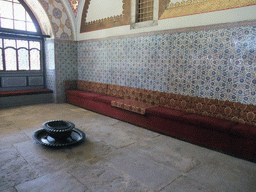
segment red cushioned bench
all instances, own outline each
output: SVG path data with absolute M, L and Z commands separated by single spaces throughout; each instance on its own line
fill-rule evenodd
M 121 86 L 104 84 L 102 83 L 82 81 L 65 81 L 66 92 L 66 102 L 72 104 L 121 120 L 139 126 L 189 142 L 251 161 L 256 162 L 256 125 L 256 119 L 252 118 L 255 110 L 256 113 L 256 106 L 248 105 L 248 106 L 226 101 L 226 102 L 209 99 L 178 95 L 147 90 Z M 245 114 L 250 114 L 250 119 Z
M 49 89 L 30 89 L 32 90 L 28 90 L 10 91 L 1 91 L 0 94 L 0 109 L 2 108 L 15 107 L 19 106 L 37 104 L 48 103 L 52 103 L 53 101 L 53 94 L 52 96 L 53 91 Z
M 10 91 L 4 91 L 0 92 L 0 97 L 16 96 L 23 95 L 41 94 L 46 93 L 53 93 L 53 91 L 49 89 L 33 89 L 31 90 L 26 90 Z

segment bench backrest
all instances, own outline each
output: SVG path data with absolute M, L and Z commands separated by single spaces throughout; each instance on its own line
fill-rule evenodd
M 128 99 L 141 102 L 148 104 L 166 107 L 169 108 L 188 112 L 217 118 L 224 119 L 232 121 L 256 126 L 256 105 L 249 105 L 236 102 L 219 100 L 207 98 L 202 98 L 190 96 L 176 94 L 149 90 L 129 87 L 110 84 L 108 84 L 78 80 L 77 82 L 71 81 L 69 83 L 65 83 L 65 85 L 69 85 L 71 89 L 75 88 L 86 91 L 104 94 L 123 99 Z

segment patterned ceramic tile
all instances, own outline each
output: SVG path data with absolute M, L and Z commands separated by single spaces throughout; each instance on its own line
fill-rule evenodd
M 56 55 L 55 60 L 56 86 L 57 103 L 58 102 L 63 102 L 65 97 L 64 96 L 64 80 L 73 80 L 77 79 L 77 45 L 75 42 L 69 41 L 55 41 L 55 51 Z
M 171 93 L 225 100 L 233 101 L 255 105 L 256 71 L 255 63 L 256 63 L 255 37 L 256 33 L 256 26 L 245 26 L 241 27 L 237 27 L 174 33 L 154 34 L 137 37 L 127 37 L 121 38 L 79 42 L 78 45 L 78 79 L 84 80 L 146 89 Z
M 55 65 L 54 44 L 54 40 L 46 40 L 45 43 L 45 50 L 46 56 L 45 60 L 46 66 L 46 74 L 45 79 L 46 83 L 46 88 L 50 89 L 54 91 L 54 99 L 55 101 L 56 93 L 56 86 L 55 82 L 56 78 L 55 73 Z

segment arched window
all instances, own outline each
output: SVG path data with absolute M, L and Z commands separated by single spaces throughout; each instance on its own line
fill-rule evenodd
M 44 36 L 41 31 L 38 23 L 31 11 L 22 0 L 0 0 L 0 91 L 11 90 L 33 89 L 40 88 L 44 88 L 44 66 L 43 62 L 44 60 L 43 56 L 44 50 Z

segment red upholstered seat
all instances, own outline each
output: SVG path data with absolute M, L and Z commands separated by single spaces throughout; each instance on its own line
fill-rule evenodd
M 151 108 L 146 109 L 146 113 L 148 114 L 157 116 L 169 119 L 174 119 L 178 120 L 180 119 L 182 118 L 180 117 L 188 113 L 177 110 L 167 108 L 163 107 L 153 107 Z
M 53 91 L 49 89 L 34 89 L 30 90 L 26 90 L 10 91 L 4 91 L 0 92 L 0 97 L 16 96 L 21 95 L 27 95 L 38 94 L 49 93 L 53 93 Z
M 106 104 L 109 104 L 110 106 L 111 102 L 111 101 L 115 101 L 121 99 L 119 98 L 105 95 L 103 96 L 97 97 L 95 98 L 97 102 L 98 101 Z
M 238 123 L 230 121 L 215 118 L 211 117 L 194 114 L 187 114 L 189 115 L 184 115 L 183 118 L 185 122 L 190 124 L 195 125 L 206 128 L 217 130 L 223 132 L 228 132 L 231 128 L 232 127 Z
M 229 133 L 230 133 L 237 136 L 247 138 L 249 137 L 250 126 L 243 124 L 239 124 L 234 126 L 230 129 Z
M 123 86 L 98 83 L 94 82 L 80 81 L 76 82 L 71 82 L 67 83 L 67 89 L 80 89 L 78 90 L 70 90 L 66 91 L 66 102 L 106 115 L 155 131 L 196 144 L 220 151 L 235 155 L 256 162 L 256 126 L 254 126 L 256 121 L 255 106 L 220 100 L 187 96 L 169 93 L 165 93 Z M 239 124 L 235 121 L 238 119 L 245 122 L 247 124 Z M 229 119 L 234 121 L 224 120 Z
M 255 139 L 256 141 L 256 127 L 254 126 L 243 124 L 238 124 L 231 128 L 230 133 L 234 135 L 242 137 L 247 138 Z
M 87 99 L 94 100 L 97 98 L 95 97 L 100 97 L 100 94 L 88 92 L 83 91 L 79 90 L 68 90 L 67 89 L 66 94 L 70 94 L 74 96 L 81 97 Z
M 250 127 L 249 131 L 249 135 L 251 138 L 256 140 L 256 127 L 254 126 L 248 126 Z
M 147 108 L 154 107 L 153 105 L 152 107 L 152 105 L 141 102 L 136 101 L 127 99 L 118 99 L 120 100 L 112 101 L 111 104 L 112 106 L 120 108 L 137 113 L 144 115 Z
M 76 97 L 78 93 L 82 91 L 80 90 L 66 90 L 66 92 L 65 90 L 66 94 L 71 95 L 75 95 Z

